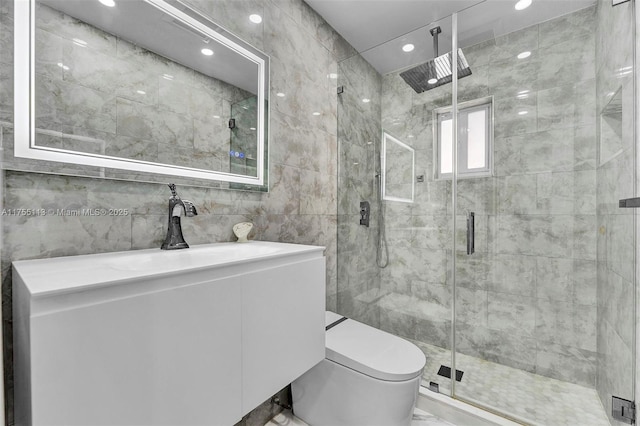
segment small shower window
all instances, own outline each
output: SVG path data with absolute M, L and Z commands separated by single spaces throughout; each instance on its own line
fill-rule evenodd
M 492 98 L 483 98 L 483 99 L 467 102 L 460 104 L 458 110 L 458 177 L 473 177 L 490 176 L 492 172 L 492 145 L 493 141 L 492 116 Z M 436 171 L 436 178 L 445 179 L 452 177 L 453 167 L 453 132 L 451 107 L 438 109 L 434 111 L 436 126 L 436 131 L 434 148 Z

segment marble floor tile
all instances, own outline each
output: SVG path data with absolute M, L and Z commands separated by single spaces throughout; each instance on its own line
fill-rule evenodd
M 457 426 L 452 423 L 443 420 L 431 414 L 419 409 L 415 409 L 412 421 L 411 426 Z M 269 421 L 265 426 L 309 426 L 308 424 L 294 416 L 289 410 L 286 410 L 279 414 Z
M 414 412 L 412 421 L 410 426 L 457 426 L 450 422 L 444 420 L 434 415 L 424 411 L 416 408 Z
M 594 389 L 546 377 L 462 354 L 456 354 L 456 369 L 464 372 L 461 382 L 456 383 L 455 392 L 459 399 L 503 413 L 534 426 L 609 426 L 610 424 L 597 394 Z M 425 353 L 427 361 L 423 375 L 423 385 L 428 387 L 430 382 L 438 382 L 441 394 L 450 394 L 450 380 L 436 374 L 441 365 L 451 366 L 451 351 L 421 342 L 414 341 Z

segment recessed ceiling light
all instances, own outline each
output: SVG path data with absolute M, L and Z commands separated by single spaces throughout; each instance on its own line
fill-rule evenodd
M 523 10 L 530 6 L 532 4 L 532 0 L 519 0 L 514 6 L 516 10 Z
M 276 96 L 281 97 L 285 97 L 285 93 L 279 92 L 276 94 Z
M 250 127 L 250 130 L 254 131 L 257 129 L 254 127 Z
M 363 98 L 362 101 L 364 103 L 369 103 L 370 101 L 371 100 L 367 98 Z
M 203 48 L 201 51 L 202 54 L 208 56 L 212 56 L 214 54 L 213 50 L 212 50 L 208 48 Z
M 520 53 L 517 56 L 518 59 L 524 59 L 529 57 L 530 55 L 531 57 L 531 52 L 529 51 L 524 51 Z
M 115 1 L 113 0 L 99 0 L 100 3 L 108 7 L 114 7 L 115 5 Z
M 174 76 L 169 74 L 166 74 L 166 73 L 162 75 L 163 78 L 167 80 L 173 80 L 174 78 Z
M 524 115 L 528 114 L 528 111 L 524 110 L 523 111 L 519 111 L 518 114 L 519 115 Z
M 313 112 L 312 115 L 317 116 L 321 115 L 321 113 L 319 112 Z
M 257 24 L 261 23 L 262 22 L 262 18 L 260 15 L 256 14 L 253 14 L 249 16 L 249 20 L 254 23 Z
M 214 115 L 213 118 L 218 119 L 221 117 L 218 115 Z
M 141 95 L 145 95 L 146 93 L 146 92 L 142 90 L 138 90 L 135 92 Z
M 413 44 L 409 43 L 402 46 L 402 50 L 405 52 L 410 52 L 414 50 L 415 46 Z
M 438 81 L 438 79 L 434 78 L 432 78 L 428 80 L 428 84 L 431 84 L 432 85 L 437 83 Z
M 329 75 L 328 73 L 328 78 L 333 79 L 337 79 L 338 75 L 337 73 L 330 73 Z
M 414 138 L 415 136 L 411 134 L 407 136 L 409 137 L 407 138 Z

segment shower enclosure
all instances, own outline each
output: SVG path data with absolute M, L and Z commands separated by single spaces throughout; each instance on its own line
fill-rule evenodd
M 528 425 L 608 425 L 625 424 L 612 416 L 612 404 L 635 399 L 636 209 L 620 207 L 619 200 L 637 197 L 634 1 L 616 5 L 600 0 L 569 10 L 566 2 L 555 2 L 557 9 L 518 11 L 511 2 L 484 2 L 347 59 L 339 64 L 338 136 L 339 140 L 338 279 L 337 312 L 414 341 L 428 355 L 422 385 Z M 419 49 L 397 69 L 383 69 L 375 60 L 409 43 L 431 44 L 430 28 L 440 27 L 440 53 L 463 51 L 472 75 L 417 93 L 399 74 L 434 57 Z M 384 216 L 384 224 L 372 219 L 370 227 L 359 226 L 359 202 L 370 201 L 372 218 Z M 382 227 L 387 238 L 377 240 Z M 388 266 L 381 265 L 387 249 Z

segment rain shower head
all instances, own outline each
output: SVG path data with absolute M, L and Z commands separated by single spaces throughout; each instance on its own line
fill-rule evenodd
M 435 58 L 422 64 L 400 73 L 400 75 L 405 81 L 410 86 L 418 93 L 420 93 L 451 82 L 452 80 L 452 52 L 438 56 L 438 33 L 441 32 L 440 27 L 436 27 L 430 30 L 434 40 L 434 48 Z M 472 74 L 468 63 L 461 49 L 458 49 L 457 61 L 458 79 L 468 76 Z

